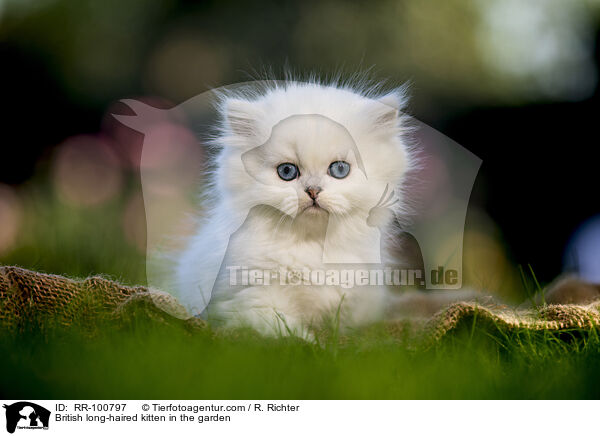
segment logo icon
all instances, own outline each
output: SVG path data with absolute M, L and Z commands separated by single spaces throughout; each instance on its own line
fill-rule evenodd
M 43 407 L 31 402 L 22 401 L 7 405 L 2 405 L 6 410 L 6 428 L 9 433 L 14 433 L 16 429 L 48 429 L 50 416 L 51 412 Z
M 202 147 L 214 143 L 225 114 L 219 113 L 224 95 L 257 96 L 272 88 L 275 82 L 247 82 L 202 93 L 170 109 L 160 109 L 136 100 L 121 100 L 134 114 L 112 115 L 124 125 L 144 134 L 140 169 L 147 229 L 147 278 L 150 286 L 157 289 L 173 289 L 175 280 L 189 290 L 183 303 L 192 314 L 203 314 L 213 297 L 213 291 L 227 279 L 227 271 L 246 271 L 233 254 L 232 246 L 244 243 L 239 238 L 254 220 L 254 211 L 267 209 L 282 218 L 275 227 L 277 231 L 303 217 L 298 214 L 318 204 L 316 198 L 321 182 L 347 175 L 332 176 L 330 171 L 304 172 L 305 181 L 300 182 L 300 173 L 293 162 L 270 162 L 279 152 L 275 144 L 296 142 L 283 140 L 287 132 L 319 132 L 318 137 L 324 133 L 336 139 L 336 162 L 348 165 L 348 160 L 355 160 L 357 170 L 353 188 L 340 188 L 329 201 L 336 214 L 317 212 L 326 222 L 322 243 L 322 264 L 341 270 L 383 269 L 382 248 L 391 227 L 403 241 L 414 241 L 412 259 L 395 259 L 394 271 L 418 271 L 418 285 L 428 289 L 458 289 L 462 287 L 463 237 L 469 200 L 481 163 L 478 157 L 431 127 L 404 114 L 407 156 L 414 154 L 414 165 L 405 165 L 405 176 L 399 184 L 396 173 L 390 173 L 389 177 L 373 172 L 369 174 L 350 126 L 321 114 L 287 111 L 280 116 L 270 115 L 268 126 L 258 133 L 243 101 L 234 99 L 234 111 L 227 120 L 241 142 L 232 155 L 242 158 L 235 170 L 244 184 L 257 183 L 246 187 L 249 191 L 263 194 L 240 201 L 239 213 L 230 215 L 225 238 L 215 238 L 208 262 L 193 258 L 206 267 L 201 274 L 183 272 L 177 280 L 173 269 L 165 268 L 164 252 L 183 252 L 186 241 L 193 237 L 194 225 L 186 221 L 200 206 L 191 198 L 198 198 L 198 174 L 210 167 L 218 147 Z M 356 257 L 352 252 L 339 249 L 331 237 L 335 230 L 348 225 L 348 207 L 359 202 L 361 207 L 352 209 L 354 221 L 370 244 L 369 250 L 361 253 L 361 263 L 355 263 Z M 377 122 L 390 123 L 390 116 L 400 117 L 398 108 L 381 100 L 371 100 L 372 110 L 379 115 Z M 180 315 L 156 299 L 155 303 L 175 317 Z M 313 152 L 318 156 L 319 141 L 315 139 Z M 405 262 L 416 268 L 400 268 Z M 283 89 L 290 83 L 279 83 Z

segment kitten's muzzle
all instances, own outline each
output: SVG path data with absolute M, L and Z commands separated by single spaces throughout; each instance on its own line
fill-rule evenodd
M 308 187 L 304 190 L 313 201 L 314 202 L 316 202 L 317 197 L 319 193 L 320 193 L 322 189 L 319 187 Z

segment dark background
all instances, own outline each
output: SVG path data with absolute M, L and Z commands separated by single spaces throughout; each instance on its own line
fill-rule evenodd
M 21 237 L 36 216 L 33 206 L 35 186 L 52 186 L 52 164 L 57 146 L 75 135 L 112 131 L 106 114 L 117 100 L 127 97 L 156 97 L 173 106 L 209 88 L 252 79 L 270 67 L 278 78 L 285 66 L 299 72 L 314 71 L 321 74 L 369 69 L 374 77 L 400 83 L 410 79 L 413 98 L 409 112 L 479 156 L 484 161 L 472 197 L 474 212 L 468 215 L 476 228 L 481 217 L 502 255 L 498 261 L 532 266 L 541 281 L 548 282 L 561 272 L 566 243 L 579 225 L 600 212 L 597 194 L 597 73 L 600 60 L 598 7 L 585 1 L 547 1 L 536 6 L 511 2 L 441 1 L 319 2 L 307 1 L 298 3 L 215 1 L 201 2 L 166 0 L 25 2 L 0 0 L 0 82 L 2 86 L 2 149 L 0 181 L 13 200 L 0 202 L 0 208 L 19 207 L 17 232 L 0 245 L 0 260 L 60 272 L 71 272 L 67 262 L 79 258 L 80 244 L 65 244 L 43 251 L 38 247 L 46 242 Z M 73 273 L 112 268 L 88 260 L 87 266 L 72 269 Z M 75 250 L 64 261 L 52 263 L 43 256 L 58 256 L 66 250 Z M 123 171 L 135 181 L 136 171 L 131 168 Z M 43 232 L 53 232 L 51 224 L 47 223 Z M 94 205 L 93 215 L 104 213 Z M 121 194 L 125 207 L 129 194 Z M 53 196 L 50 189 L 42 195 Z

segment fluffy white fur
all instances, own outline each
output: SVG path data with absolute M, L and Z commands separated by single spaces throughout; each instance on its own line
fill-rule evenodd
M 179 258 L 176 272 L 179 297 L 196 313 L 203 311 L 209 318 L 228 327 L 249 326 L 264 334 L 292 333 L 306 336 L 311 326 L 319 325 L 339 313 L 342 326 L 353 326 L 381 319 L 386 303 L 387 290 L 376 286 L 344 288 L 335 286 L 266 285 L 243 288 L 229 286 L 228 271 L 216 274 L 222 263 L 272 271 L 295 271 L 305 267 L 312 270 L 330 268 L 329 261 L 344 264 L 344 268 L 358 268 L 376 261 L 386 262 L 385 246 L 380 260 L 380 234 L 386 235 L 395 215 L 403 214 L 402 182 L 413 161 L 403 136 L 406 129 L 401 111 L 406 101 L 402 89 L 383 95 L 350 87 L 309 83 L 289 82 L 269 87 L 260 93 L 224 95 L 221 102 L 222 124 L 216 142 L 222 149 L 218 157 L 212 192 L 216 200 L 213 210 Z M 399 200 L 392 207 L 394 213 L 370 215 L 388 186 Z M 295 163 L 300 170 L 300 177 L 292 181 L 280 180 L 276 167 L 283 162 Z M 327 171 L 330 164 L 340 159 L 351 164 L 350 174 L 344 179 L 332 178 Z M 322 208 L 307 207 L 313 203 L 304 189 L 310 186 L 321 187 L 317 202 Z

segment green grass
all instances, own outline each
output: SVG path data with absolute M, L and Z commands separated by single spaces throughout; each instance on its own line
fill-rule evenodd
M 207 329 L 191 334 L 181 328 L 156 324 L 139 316 L 125 325 L 85 324 L 69 328 L 37 328 L 35 321 L 21 333 L 0 329 L 0 391 L 5 398 L 195 398 L 228 399 L 246 398 L 335 399 L 438 398 L 450 399 L 551 398 L 600 398 L 600 342 L 597 330 L 566 332 L 558 335 L 547 332 L 506 332 L 483 325 L 476 319 L 468 320 L 461 329 L 436 346 L 426 349 L 419 347 L 410 332 L 400 339 L 378 325 L 343 338 L 334 326 L 325 339 L 315 344 L 292 338 L 261 338 L 247 331 L 217 333 Z M 103 206 L 90 209 L 78 209 L 60 203 L 47 186 L 33 185 L 22 192 L 25 218 L 18 246 L 0 259 L 2 264 L 15 264 L 36 270 L 77 277 L 101 273 L 129 284 L 144 284 L 144 255 L 126 241 L 121 225 L 123 207 L 127 192 Z
M 145 255 L 127 241 L 122 225 L 125 203 L 129 195 L 135 192 L 135 187 L 131 187 L 105 204 L 88 208 L 79 208 L 62 203 L 56 198 L 51 187 L 38 183 L 32 183 L 20 192 L 24 211 L 18 242 L 12 250 L 0 257 L 0 264 L 20 266 L 37 271 L 83 278 L 97 274 L 107 275 L 125 284 L 136 285 L 145 285 Z
M 468 325 L 439 344 L 427 349 L 414 347 L 414 342 L 399 340 L 377 326 L 338 340 L 332 334 L 318 345 L 293 338 L 262 338 L 246 331 L 219 333 L 206 329 L 191 334 L 180 328 L 155 323 L 139 318 L 123 326 L 104 325 L 100 333 L 91 336 L 76 327 L 69 329 L 31 330 L 17 334 L 2 334 L 0 340 L 1 370 L 0 391 L 8 398 L 109 398 L 141 399 L 145 398 L 226 399 L 254 398 L 327 399 L 413 399 L 596 398 L 600 396 L 600 344 L 597 332 L 574 331 L 562 334 L 519 332 L 506 334 Z

